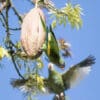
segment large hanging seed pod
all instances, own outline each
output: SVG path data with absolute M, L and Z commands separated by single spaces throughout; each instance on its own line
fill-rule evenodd
M 29 57 L 34 57 L 38 55 L 39 53 L 40 55 L 40 49 L 42 46 L 45 40 L 46 35 L 46 31 L 44 27 L 45 22 L 45 18 L 44 14 L 40 8 L 36 8 L 36 7 L 31 10 L 30 11 L 25 17 L 23 20 L 21 34 L 21 43 L 24 50 Z

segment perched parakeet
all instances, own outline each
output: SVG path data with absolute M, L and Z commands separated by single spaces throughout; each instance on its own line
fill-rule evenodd
M 54 69 L 53 65 L 51 62 L 48 67 L 49 74 L 48 78 L 42 78 L 43 82 L 43 90 L 45 90 L 44 94 L 45 93 L 49 92 L 50 93 L 54 93 L 56 94 L 53 99 L 54 100 L 65 100 L 65 95 L 64 91 L 65 91 L 71 88 L 72 86 L 73 88 L 73 85 L 79 81 L 81 80 L 79 79 L 83 79 L 83 77 L 89 73 L 91 69 L 92 64 L 96 63 L 95 62 L 95 58 L 92 56 L 88 56 L 88 57 L 79 63 L 75 65 L 72 66 L 69 70 L 64 73 L 61 74 L 55 70 Z M 17 87 L 25 91 L 27 91 L 31 92 L 33 91 L 29 91 L 33 89 L 34 92 L 36 90 L 32 87 L 35 87 L 33 83 L 35 82 L 34 80 L 30 83 L 32 83 L 31 86 L 26 85 L 26 83 L 30 81 L 30 78 L 29 78 L 25 80 L 22 79 L 13 81 L 12 80 L 12 85 L 15 87 Z
M 44 48 L 45 46 L 44 50 L 49 59 L 49 61 L 57 65 L 58 67 L 63 68 L 65 67 L 65 63 L 61 56 L 60 57 L 60 53 L 57 41 L 51 26 L 50 25 L 50 29 L 47 29 L 47 34 L 48 32 L 45 44 Z

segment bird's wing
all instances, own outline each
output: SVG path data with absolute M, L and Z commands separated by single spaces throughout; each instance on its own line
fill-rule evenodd
M 45 94 L 53 93 L 48 83 L 49 82 L 51 82 L 49 80 L 45 78 L 43 81 L 44 81 Z
M 33 80 L 30 78 L 26 79 L 25 80 L 23 79 L 12 79 L 11 81 L 11 85 L 15 88 L 17 88 L 24 93 L 27 93 L 25 94 L 29 93 L 33 93 L 46 94 L 52 93 L 50 87 L 49 89 L 48 80 L 49 79 L 43 78 L 43 87 L 42 85 L 41 89 L 37 86 L 36 87 L 36 83 L 37 85 L 42 84 L 40 83 L 37 84 L 36 81 L 37 80 Z
M 53 52 L 57 54 L 58 55 L 59 55 L 59 51 L 58 42 L 57 41 L 54 33 L 51 26 L 50 27 L 48 34 L 48 47 L 47 45 L 48 51 L 48 55 L 50 55 L 50 53 L 54 53 Z M 49 51 L 50 50 L 52 51 Z
M 23 80 L 25 79 L 12 79 L 11 82 L 12 87 L 20 89 L 22 92 L 26 93 L 30 91 L 30 89 L 25 85 L 28 80 L 27 79 Z
M 88 57 L 79 63 L 71 67 L 69 70 L 62 74 L 62 77 L 64 82 L 65 88 L 66 89 L 70 88 L 77 83 L 82 79 L 83 79 L 84 76 L 88 74 L 91 70 L 92 63 L 93 65 L 95 63 L 95 59 L 94 56 L 88 56 Z

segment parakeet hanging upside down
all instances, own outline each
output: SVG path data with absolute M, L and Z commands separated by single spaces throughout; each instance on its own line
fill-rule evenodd
M 47 36 L 44 50 L 50 61 L 51 62 L 55 64 L 60 68 L 64 68 L 65 67 L 65 63 L 63 59 L 60 55 L 60 53 L 57 41 L 51 26 L 49 27 L 51 28 L 47 29 L 47 34 L 48 32 Z
M 52 99 L 55 100 L 65 100 L 65 95 L 64 91 L 70 89 L 75 84 L 82 79 L 83 79 L 83 77 L 89 73 L 91 69 L 91 67 L 95 62 L 95 58 L 92 56 L 88 56 L 88 57 L 79 63 L 77 64 L 72 66 L 69 70 L 64 73 L 61 74 L 55 70 L 54 69 L 53 65 L 51 62 L 48 67 L 49 75 L 47 79 L 45 78 L 43 79 L 44 83 L 45 92 L 47 91 L 51 93 L 55 93 L 56 94 L 54 98 Z M 25 84 L 29 79 L 27 79 L 26 82 L 23 80 L 24 81 L 20 80 L 20 81 L 17 85 L 18 80 L 12 81 L 12 85 L 15 87 L 20 87 L 18 88 L 23 87 L 24 89 L 24 90 L 30 87 L 25 86 Z M 35 91 L 34 89 L 33 91 Z

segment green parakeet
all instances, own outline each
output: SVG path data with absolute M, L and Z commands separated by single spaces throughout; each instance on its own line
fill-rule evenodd
M 84 78 L 84 76 L 88 74 L 90 72 L 92 64 L 96 63 L 95 62 L 95 58 L 92 56 L 88 56 L 88 57 L 79 63 L 75 65 L 72 66 L 69 70 L 64 73 L 61 74 L 55 70 L 54 69 L 53 65 L 51 62 L 48 67 L 49 74 L 48 78 L 42 78 L 44 82 L 44 88 L 45 92 L 44 93 L 50 92 L 48 93 L 54 93 L 56 94 L 54 98 L 52 99 L 55 100 L 65 100 L 65 95 L 64 91 L 68 90 L 69 89 L 79 81 Z M 25 85 L 28 80 L 29 82 L 29 78 L 27 79 L 25 80 L 27 81 L 18 80 L 12 81 L 12 85 L 15 87 L 17 87 L 23 90 L 31 92 L 32 91 L 28 91 L 33 88 L 33 91 L 35 91 L 33 87 L 34 87 L 34 85 L 33 83 L 33 86 L 29 87 L 27 85 Z M 32 81 L 34 82 L 34 80 Z M 27 88 L 31 88 L 29 89 Z M 21 82 L 18 82 L 19 81 Z
M 65 100 L 64 91 L 72 87 L 74 86 L 72 85 L 74 85 L 87 74 L 89 73 L 91 69 L 91 65 L 95 63 L 94 59 L 95 60 L 96 59 L 92 56 L 87 57 L 85 60 L 84 60 L 77 64 L 72 66 L 69 70 L 62 74 L 61 74 L 54 70 L 52 63 L 50 66 L 49 64 L 49 74 L 48 83 L 51 91 L 55 93 L 56 95 L 54 98 L 54 100 Z
M 63 68 L 65 67 L 65 63 L 63 59 L 60 55 L 60 53 L 57 41 L 51 26 L 50 25 L 50 29 L 47 29 L 47 34 L 48 32 L 46 41 L 45 44 L 44 48 L 45 46 L 44 50 L 49 59 L 49 61 L 57 65 L 58 67 Z

